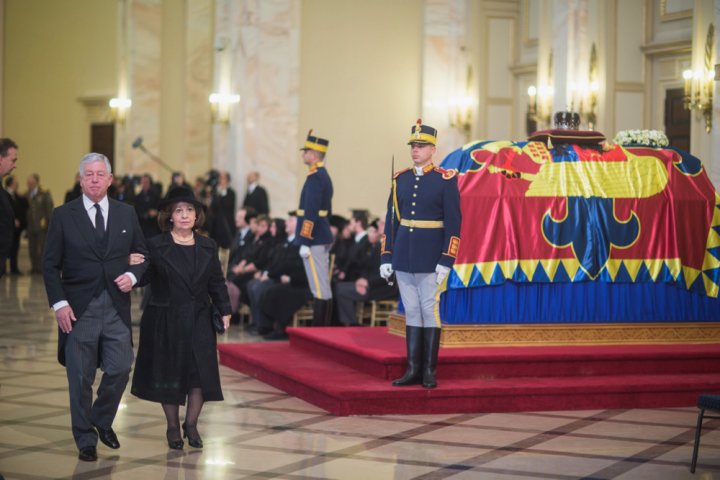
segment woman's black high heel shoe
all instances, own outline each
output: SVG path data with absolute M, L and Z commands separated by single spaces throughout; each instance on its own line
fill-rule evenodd
M 177 429 L 167 429 L 166 434 L 167 441 L 170 449 L 179 450 L 183 449 L 184 443 L 180 436 L 180 432 L 179 428 Z
M 187 439 L 189 445 L 195 448 L 203 448 L 203 443 L 198 431 L 197 430 L 196 426 L 189 426 L 185 424 L 182 425 L 183 430 L 183 437 Z

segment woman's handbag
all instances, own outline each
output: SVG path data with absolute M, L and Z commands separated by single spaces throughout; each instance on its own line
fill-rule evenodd
M 213 327 L 216 332 L 221 334 L 225 333 L 225 329 L 223 320 L 223 316 L 216 306 L 213 303 L 212 308 L 211 316 L 212 322 Z

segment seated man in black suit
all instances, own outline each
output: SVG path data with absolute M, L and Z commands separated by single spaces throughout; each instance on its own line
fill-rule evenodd
M 294 211 L 289 213 L 285 225 L 285 230 L 288 236 L 285 241 L 274 246 L 271 255 L 272 259 L 267 270 L 263 271 L 260 277 L 248 283 L 247 287 L 255 332 L 262 335 L 270 334 L 273 330 L 273 319 L 267 317 L 263 311 L 262 305 L 265 301 L 266 292 L 276 286 L 280 287 L 277 292 L 295 288 L 307 291 L 307 280 L 302 259 L 299 255 L 299 246 L 294 243 L 297 221 L 297 217 Z M 270 296 L 279 295 L 275 293 Z
M 84 156 L 80 163 L 82 196 L 55 209 L 51 218 L 43 259 L 44 279 L 50 306 L 54 309 L 59 329 L 58 361 L 66 367 L 69 386 L 72 430 L 81 461 L 93 461 L 97 459 L 96 446 L 98 438 L 110 448 L 117 449 L 120 445 L 112 427 L 122 395 L 128 382 L 133 356 L 129 292 L 147 268 L 148 261 L 129 267 L 129 253 L 148 254 L 139 222 L 133 207 L 109 198 L 107 192 L 113 177 L 108 159 L 103 154 L 91 153 Z M 98 365 L 104 372 L 94 402 L 92 388 Z
M 344 256 L 339 256 L 336 259 L 336 267 L 333 278 L 334 281 L 353 281 L 358 278 L 360 272 L 363 268 L 365 253 L 370 247 L 367 232 L 369 221 L 369 212 L 366 210 L 354 210 L 348 224 L 349 231 L 349 235 L 347 243 L 347 250 Z
M 381 300 L 397 298 L 399 293 L 396 285 L 390 285 L 379 276 L 378 267 L 380 260 L 380 253 L 379 230 L 377 222 L 373 222 L 367 229 L 368 248 L 358 257 L 353 262 L 359 267 L 359 274 L 351 281 L 335 283 L 334 297 L 340 323 L 346 326 L 357 325 L 355 302 L 360 301 Z

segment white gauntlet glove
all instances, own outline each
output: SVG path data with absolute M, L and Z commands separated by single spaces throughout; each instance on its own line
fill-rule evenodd
M 450 268 L 445 266 L 441 265 L 438 264 L 435 271 L 437 275 L 436 280 L 437 284 L 440 285 L 448 275 L 450 271 Z
M 299 250 L 299 255 L 303 258 L 307 258 L 310 256 L 311 252 L 310 247 L 306 246 L 307 245 L 302 245 Z
M 380 275 L 383 279 L 387 280 L 392 276 L 393 272 L 392 266 L 390 263 L 380 264 L 380 270 L 379 268 Z

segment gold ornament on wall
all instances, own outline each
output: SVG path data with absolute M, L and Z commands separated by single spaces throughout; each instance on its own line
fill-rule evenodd
M 708 28 L 704 52 L 702 68 L 693 70 L 689 68 L 683 72 L 684 86 L 684 108 L 690 111 L 696 110 L 704 114 L 706 132 L 710 132 L 712 128 L 713 98 L 713 93 L 715 78 L 715 36 L 714 25 L 710 24 Z

